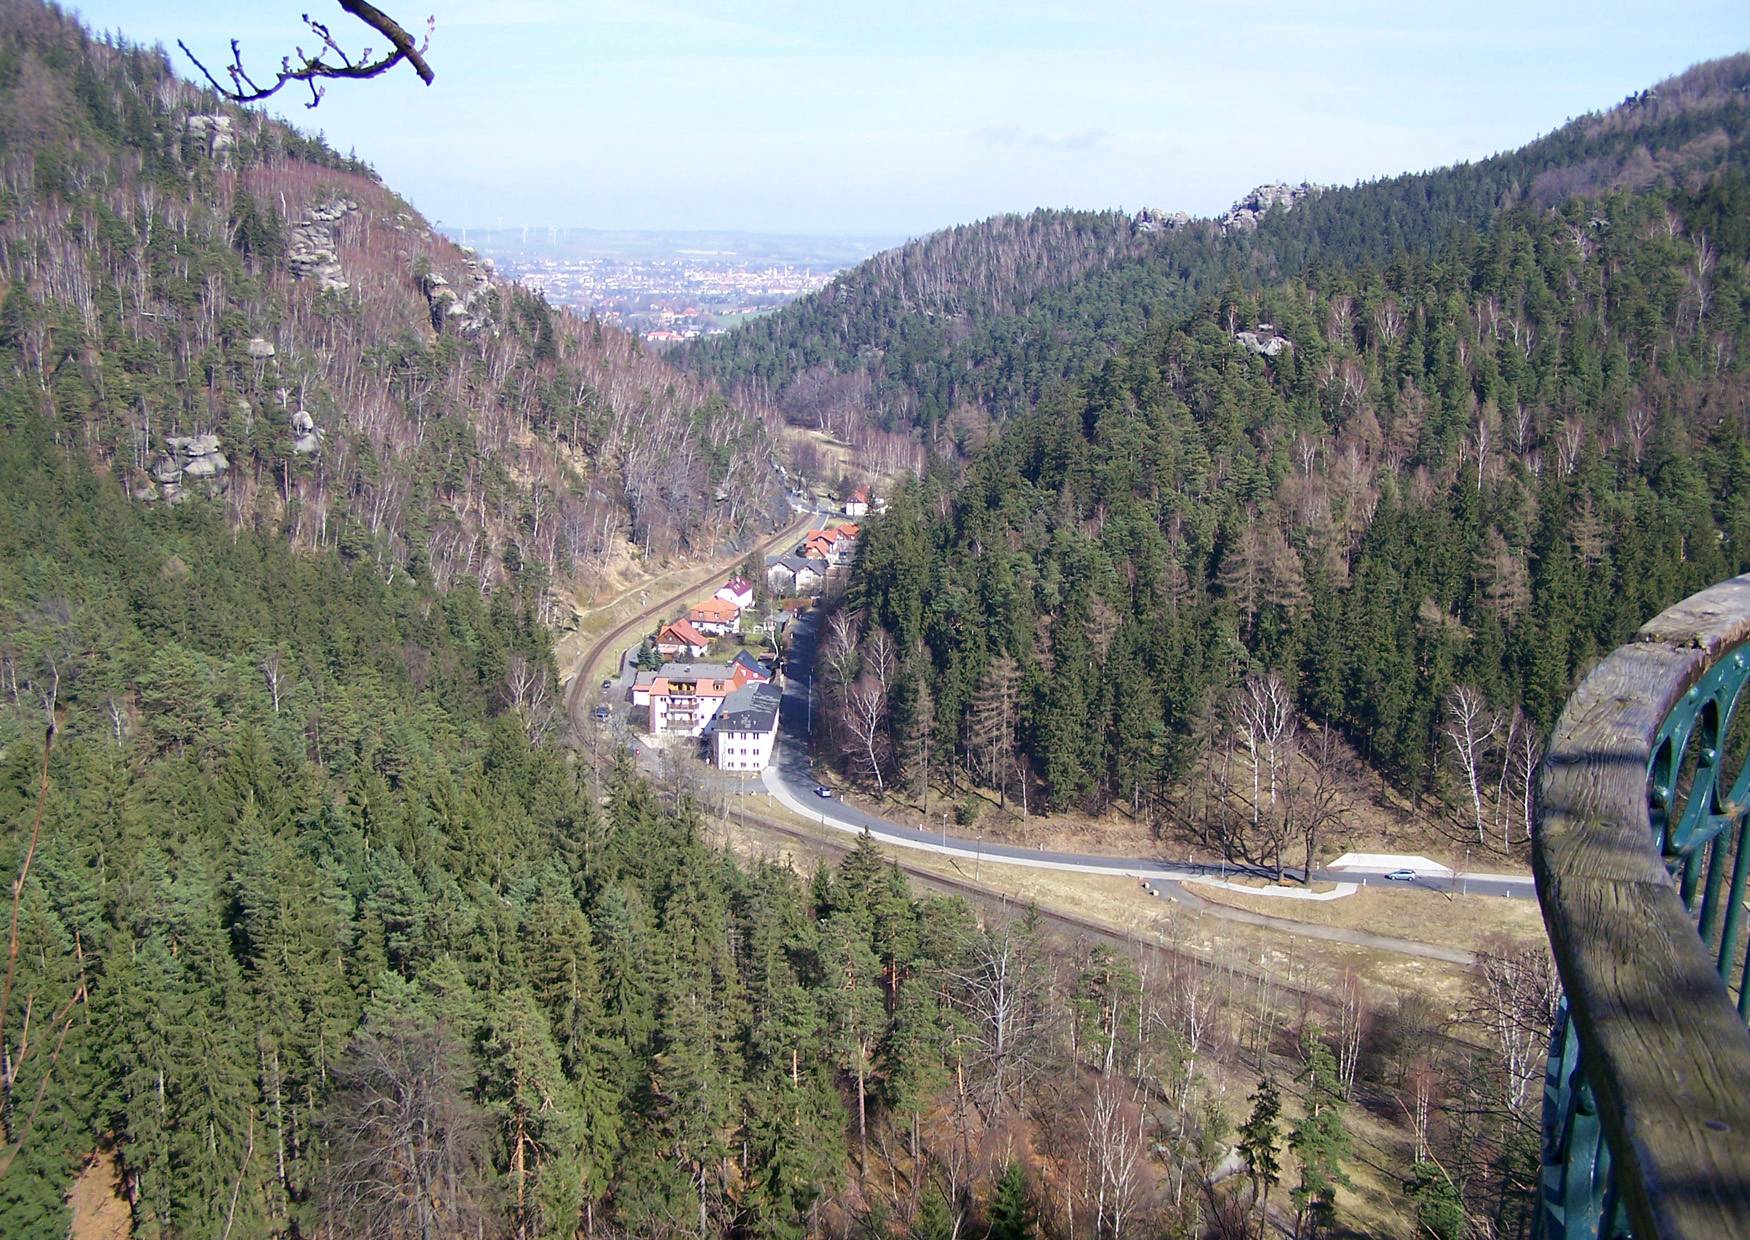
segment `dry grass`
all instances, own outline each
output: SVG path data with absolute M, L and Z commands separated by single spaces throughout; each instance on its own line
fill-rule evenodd
M 1542 940 L 1545 932 L 1536 901 L 1476 896 L 1449 898 L 1444 892 L 1390 889 L 1382 886 L 1361 887 L 1354 895 L 1330 901 L 1283 900 L 1252 896 L 1196 883 L 1190 888 L 1201 900 L 1315 925 L 1367 931 L 1440 946 L 1474 951 L 1489 935 L 1504 935 L 1521 943 Z

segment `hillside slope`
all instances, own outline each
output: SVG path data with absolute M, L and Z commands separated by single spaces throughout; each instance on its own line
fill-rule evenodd
M 768 520 L 777 485 L 763 427 L 611 329 L 561 312 L 492 276 L 490 265 L 445 240 L 363 166 L 267 117 L 229 108 L 176 78 L 160 52 L 96 42 L 60 13 L 27 0 L 0 4 L 0 333 L 18 363 L 0 377 L 0 422 L 12 426 L 23 409 L 50 409 L 66 436 L 76 438 L 143 503 L 214 498 L 236 523 L 284 530 L 297 545 L 329 546 L 449 585 L 472 578 L 483 590 L 512 574 L 584 578 L 631 548 L 658 556 L 705 552 Z
M 864 421 L 887 430 L 916 429 L 936 448 L 979 441 L 985 420 L 1011 417 L 1158 321 L 1185 312 L 1200 299 L 1327 267 L 1387 262 L 1400 253 L 1427 254 L 1457 230 L 1477 230 L 1521 202 L 1548 208 L 1579 194 L 1694 183 L 1714 170 L 1744 164 L 1750 108 L 1750 54 L 1700 65 L 1609 110 L 1577 120 L 1519 149 L 1474 163 L 1313 193 L 1274 210 L 1230 212 L 1226 219 L 1192 221 L 1145 213 L 1133 222 L 1117 213 L 1041 211 L 948 230 L 871 259 L 821 292 L 722 337 L 699 342 L 676 354 L 677 363 L 747 398 L 770 403 L 799 424 L 825 424 L 846 438 Z

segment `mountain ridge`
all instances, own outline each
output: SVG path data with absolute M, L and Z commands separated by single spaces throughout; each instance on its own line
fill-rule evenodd
M 1159 317 L 1188 310 L 1200 298 L 1333 264 L 1388 262 L 1399 252 L 1427 253 L 1455 228 L 1476 228 L 1524 201 L 1543 208 L 1585 193 L 1687 181 L 1743 159 L 1750 102 L 1750 53 L 1699 64 L 1602 112 L 1588 114 L 1511 151 L 1429 172 L 1400 174 L 1310 195 L 1254 230 L 1224 232 L 1216 222 L 1187 217 L 1183 226 L 1135 233 L 1136 218 L 1114 211 L 1036 211 L 950 228 L 877 256 L 817 293 L 757 322 L 677 351 L 677 364 L 799 423 L 824 420 L 819 392 L 832 393 L 838 426 L 867 421 L 887 430 L 913 429 L 937 450 L 978 440 L 983 424 L 1010 416 L 1081 373 Z

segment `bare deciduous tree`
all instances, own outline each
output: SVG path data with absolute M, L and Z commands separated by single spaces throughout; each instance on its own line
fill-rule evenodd
M 1485 817 L 1482 794 L 1484 775 L 1490 745 L 1499 727 L 1499 720 L 1478 690 L 1461 684 L 1450 691 L 1446 700 L 1445 718 L 1441 730 L 1449 741 L 1456 764 L 1469 792 L 1479 844 L 1486 844 Z
M 332 1235 L 388 1240 L 426 1240 L 474 1233 L 480 1227 L 495 1231 L 482 1206 L 481 1188 L 487 1169 L 488 1128 L 481 1113 L 466 1097 L 465 1055 L 444 1025 L 407 1017 L 381 1026 L 368 1025 L 356 1035 L 334 1073 L 336 1090 L 320 1124 L 329 1155 L 320 1188 L 320 1212 Z

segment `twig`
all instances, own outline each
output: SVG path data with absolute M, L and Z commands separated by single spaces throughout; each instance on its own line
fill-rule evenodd
M 328 25 L 305 14 L 303 22 L 320 43 L 313 55 L 298 47 L 294 56 L 283 56 L 274 80 L 265 86 L 255 81 L 243 64 L 239 39 L 230 39 L 231 61 L 223 70 L 230 84 L 226 85 L 184 42 L 178 39 L 178 47 L 217 93 L 232 102 L 244 104 L 265 100 L 293 82 L 307 83 L 312 93 L 308 108 L 317 107 L 324 94 L 318 80 L 331 79 L 359 80 L 377 77 L 405 60 L 428 87 L 436 76 L 425 57 L 436 19 L 427 18 L 425 38 L 418 43 L 400 24 L 366 0 L 337 0 L 342 10 L 387 38 L 392 50 L 375 59 L 367 46 L 356 59 L 342 49 Z M 338 64 L 328 60 L 330 54 L 338 59 Z

